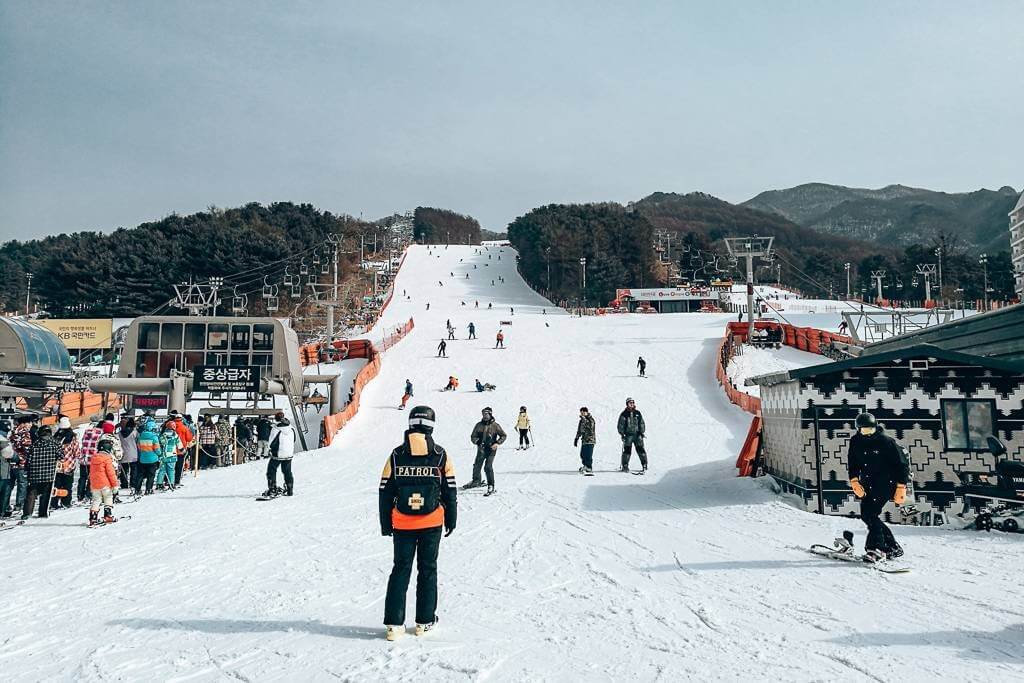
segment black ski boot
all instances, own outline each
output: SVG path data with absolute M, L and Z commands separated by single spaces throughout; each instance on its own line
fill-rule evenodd
M 88 526 L 92 527 L 93 526 L 97 526 L 99 523 L 99 511 L 90 510 L 89 515 L 89 519 Z
M 286 485 L 284 493 L 285 496 L 293 496 L 293 485 Z
M 111 523 L 116 522 L 112 512 L 112 508 L 105 506 L 104 511 L 103 522 L 108 524 Z

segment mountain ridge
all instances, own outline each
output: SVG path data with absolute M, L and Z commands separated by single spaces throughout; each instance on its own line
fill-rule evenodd
M 903 247 L 932 240 L 940 234 L 957 236 L 971 252 L 1003 251 L 1009 248 L 1007 215 L 1017 201 L 1018 191 L 1007 185 L 995 190 L 984 188 L 962 193 L 948 193 L 894 183 L 878 189 L 862 188 L 814 182 L 783 189 L 765 191 L 738 205 L 776 214 L 813 230 L 870 242 L 882 242 Z

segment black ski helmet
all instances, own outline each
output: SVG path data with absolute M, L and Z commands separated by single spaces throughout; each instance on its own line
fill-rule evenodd
M 408 424 L 411 431 L 419 432 L 428 434 L 432 433 L 435 422 L 435 413 L 433 409 L 427 406 L 416 406 L 410 411 Z
M 858 429 L 865 428 L 877 428 L 876 420 L 873 414 L 866 412 L 864 412 L 857 415 L 856 420 L 856 426 Z
M 526 412 L 527 410 L 526 406 L 521 406 L 520 408 L 520 412 Z

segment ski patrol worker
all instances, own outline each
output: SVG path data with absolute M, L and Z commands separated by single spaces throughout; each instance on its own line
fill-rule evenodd
M 443 526 L 448 537 L 455 529 L 457 514 L 457 490 L 453 465 L 444 449 L 433 441 L 432 435 L 436 413 L 428 406 L 416 406 L 409 412 L 409 426 L 404 435 L 403 443 L 392 451 L 383 469 L 379 492 L 379 513 L 382 536 L 393 536 L 394 562 L 387 588 L 384 618 L 387 640 L 393 640 L 405 633 L 405 616 L 406 598 L 414 557 L 417 563 L 416 610 L 416 635 L 421 635 L 436 625 L 437 585 L 437 558 Z

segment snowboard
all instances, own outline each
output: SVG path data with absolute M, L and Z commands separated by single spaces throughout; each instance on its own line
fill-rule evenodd
M 875 562 L 865 561 L 865 556 L 852 550 L 844 552 L 832 546 L 827 546 L 819 544 L 814 544 L 807 550 L 817 556 L 840 561 L 848 562 L 871 568 L 882 573 L 893 574 L 910 573 L 909 567 L 899 565 L 886 560 Z

